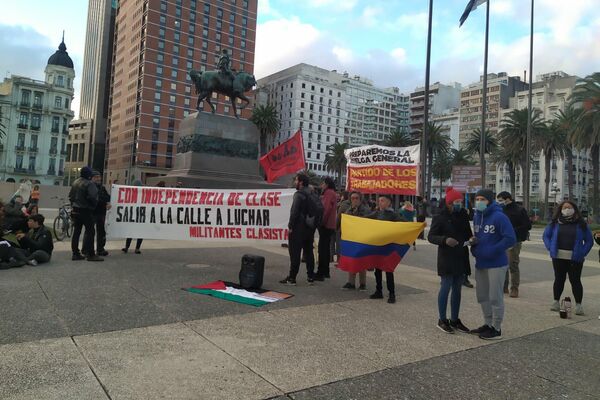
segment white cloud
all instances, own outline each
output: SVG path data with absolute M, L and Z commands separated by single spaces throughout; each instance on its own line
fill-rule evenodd
M 308 5 L 312 7 L 329 7 L 337 9 L 343 11 L 349 11 L 353 9 L 357 4 L 359 0 L 309 0 Z
M 361 16 L 359 20 L 361 24 L 367 27 L 372 27 L 378 24 L 378 17 L 383 11 L 380 7 L 366 6 L 363 10 Z
M 405 49 L 401 48 L 396 48 L 391 51 L 391 55 L 394 59 L 396 62 L 401 63 L 401 64 L 406 62 L 407 60 L 407 54 Z
M 490 14 L 494 15 L 509 16 L 513 16 L 515 12 L 515 5 L 513 0 L 494 0 L 491 4 Z
M 420 13 L 408 14 L 404 14 L 397 18 L 394 22 L 385 24 L 384 27 L 390 30 L 397 31 L 406 31 L 413 37 L 426 37 L 427 33 L 428 21 L 428 12 L 422 12 Z M 434 26 L 436 25 L 434 20 Z
M 354 57 L 353 53 L 351 49 L 345 48 L 338 46 L 334 46 L 332 50 L 332 52 L 336 57 L 338 61 L 342 64 L 347 64 L 351 63 L 354 59 Z
M 281 17 L 280 13 L 271 7 L 270 0 L 258 0 L 257 11 L 259 15 L 266 16 Z

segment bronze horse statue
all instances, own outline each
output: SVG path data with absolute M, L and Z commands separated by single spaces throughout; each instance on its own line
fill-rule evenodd
M 235 73 L 233 81 L 218 71 L 208 71 L 204 72 L 191 69 L 189 75 L 195 86 L 198 97 L 196 109 L 200 112 L 200 102 L 204 100 L 208 103 L 214 115 L 215 111 L 215 107 L 211 102 L 211 97 L 213 92 L 219 93 L 230 98 L 235 117 L 238 118 L 236 104 L 236 99 L 241 99 L 244 103 L 240 109 L 244 109 L 251 101 L 243 94 L 257 84 L 254 75 L 243 72 Z

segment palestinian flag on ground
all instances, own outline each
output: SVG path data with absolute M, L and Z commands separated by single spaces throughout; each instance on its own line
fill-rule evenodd
M 258 289 L 245 289 L 235 283 L 220 281 L 216 281 L 211 283 L 184 288 L 184 290 L 194 293 L 203 294 L 226 300 L 258 307 L 281 300 L 292 297 L 293 295 L 284 293 Z

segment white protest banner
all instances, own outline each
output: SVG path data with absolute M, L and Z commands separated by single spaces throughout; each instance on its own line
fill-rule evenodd
M 416 195 L 418 187 L 418 178 L 420 145 L 400 148 L 374 145 L 345 149 L 345 156 L 347 160 L 347 190 L 365 193 Z
M 113 185 L 111 192 L 111 208 L 107 214 L 107 235 L 111 238 L 133 238 L 156 239 L 243 242 L 286 242 L 288 238 L 288 223 L 290 209 L 295 189 L 254 190 L 222 190 L 127 186 Z

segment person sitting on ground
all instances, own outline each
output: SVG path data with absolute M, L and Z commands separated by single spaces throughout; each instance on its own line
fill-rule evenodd
M 17 252 L 13 244 L 4 238 L 4 230 L 0 230 L 0 269 L 6 269 L 20 267 L 26 265 L 26 260 L 21 254 Z M 0 226 L 4 226 L 4 214 L 5 208 L 4 204 L 0 201 Z
M 367 206 L 363 204 L 362 200 L 362 196 L 360 192 L 351 192 L 350 199 L 350 206 L 344 213 L 344 214 L 356 216 L 363 217 L 367 216 L 370 212 Z M 356 273 L 348 272 L 348 282 L 341 289 L 356 289 Z M 366 269 L 358 273 L 359 277 L 359 291 L 366 291 Z M 341 215 L 339 220 L 340 229 L 341 233 Z
M 27 218 L 24 212 L 23 197 L 17 194 L 9 204 L 5 206 L 4 214 L 5 216 L 4 221 L 4 225 L 5 229 L 14 232 L 27 232 Z
M 53 242 L 52 235 L 48 229 L 44 226 L 45 217 L 39 213 L 28 217 L 27 223 L 29 228 L 28 234 L 18 233 L 16 236 L 22 249 L 16 250 L 24 252 L 28 265 L 36 265 L 48 262 L 50 261 L 53 250 Z

